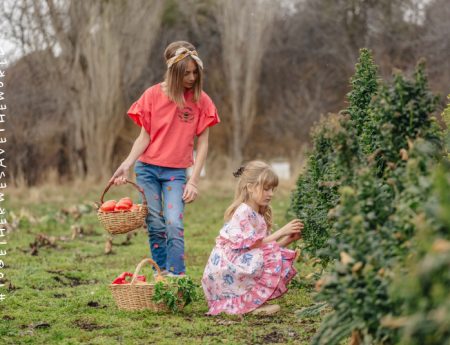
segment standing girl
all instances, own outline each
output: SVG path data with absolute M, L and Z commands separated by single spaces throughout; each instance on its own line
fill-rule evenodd
M 270 205 L 274 189 L 278 184 L 278 178 L 269 165 L 259 161 L 253 161 L 238 170 L 234 175 L 239 178 L 234 201 L 225 213 L 225 222 L 216 241 L 216 245 L 211 254 L 203 274 L 202 283 L 209 307 L 208 315 L 215 315 L 224 312 L 230 314 L 244 314 L 252 311 L 266 313 L 272 313 L 280 310 L 278 305 L 262 305 L 268 301 L 279 297 L 287 291 L 287 285 L 296 274 L 296 270 L 293 266 L 297 253 L 284 247 L 300 238 L 303 225 L 298 218 L 292 221 L 279 230 L 271 234 L 272 220 L 272 211 Z
M 185 203 L 193 202 L 198 195 L 197 183 L 206 158 L 208 149 L 208 128 L 220 122 L 215 105 L 206 93 L 202 91 L 203 73 L 203 65 L 193 45 L 184 41 L 170 43 L 164 53 L 167 69 L 163 82 L 149 87 L 128 111 L 128 116 L 138 125 L 142 127 L 139 135 L 135 141 L 129 154 L 110 179 L 116 184 L 124 184 L 130 169 L 135 162 L 136 179 L 139 186 L 143 188 L 148 204 L 149 213 L 146 220 L 152 257 L 164 272 L 172 276 L 185 275 L 183 215 Z M 186 169 L 193 164 L 192 176 L 186 182 Z M 197 153 L 195 163 L 193 159 L 194 139 L 197 135 Z

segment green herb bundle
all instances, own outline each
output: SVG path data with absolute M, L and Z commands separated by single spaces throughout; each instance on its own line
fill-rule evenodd
M 198 285 L 193 282 L 191 278 L 187 277 L 181 278 L 173 278 L 175 279 L 166 278 L 166 281 L 155 283 L 155 292 L 153 296 L 153 300 L 158 303 L 164 303 L 168 308 L 172 312 L 177 312 L 178 310 L 194 301 L 198 300 L 199 296 L 197 289 L 198 289 Z

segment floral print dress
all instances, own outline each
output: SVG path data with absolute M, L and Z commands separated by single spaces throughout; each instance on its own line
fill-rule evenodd
M 224 224 L 216 241 L 216 245 L 210 256 L 203 275 L 202 284 L 209 307 L 208 315 L 216 315 L 222 312 L 229 314 L 242 314 L 250 312 L 269 300 L 279 297 L 287 291 L 287 285 L 297 272 L 293 265 L 295 251 L 280 247 L 276 242 L 262 243 L 260 247 L 253 249 L 249 249 L 253 244 L 267 236 L 267 226 L 263 216 L 252 209 L 249 205 L 242 203 L 237 209 L 229 222 Z

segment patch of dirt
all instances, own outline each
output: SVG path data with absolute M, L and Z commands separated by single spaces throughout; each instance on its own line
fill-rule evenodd
M 44 321 L 42 322 L 33 323 L 29 325 L 25 325 L 23 324 L 18 327 L 21 327 L 19 328 L 25 330 L 20 332 L 21 335 L 33 335 L 35 329 L 47 329 L 51 327 L 51 325 L 47 322 Z
M 79 278 L 75 277 L 72 277 L 65 274 L 61 271 L 47 270 L 46 272 L 53 274 L 57 274 L 57 276 L 53 276 L 52 278 L 56 281 L 64 286 L 65 286 L 75 287 L 80 285 L 95 284 L 99 282 L 96 280 L 83 280 Z
M 45 322 L 41 322 L 34 324 L 30 325 L 30 328 L 37 329 L 44 329 L 49 328 L 52 326 L 49 323 Z
M 35 236 L 35 241 L 29 244 L 30 249 L 29 252 L 32 256 L 37 256 L 40 248 L 42 248 L 46 247 L 59 249 L 62 247 L 60 247 L 55 243 L 58 241 L 67 241 L 67 238 L 63 237 L 48 236 L 48 235 L 40 233 Z
M 57 293 L 53 295 L 53 297 L 58 298 L 63 298 L 67 297 L 66 294 L 59 294 Z
M 78 224 L 73 224 L 70 229 L 71 229 L 71 240 L 73 240 L 77 238 L 82 238 L 88 236 L 101 236 L 99 235 L 101 234 L 96 232 L 93 225 L 90 225 L 82 226 Z
M 316 327 L 314 326 L 308 326 L 303 328 L 306 333 L 311 334 L 315 334 L 316 332 Z
M 294 339 L 298 338 L 298 334 L 294 331 L 293 330 L 289 330 L 287 334 L 289 338 L 296 338 Z
M 9 281 L 8 287 L 8 291 L 13 291 L 19 289 L 21 289 L 17 287 L 10 282 Z
M 94 330 L 106 328 L 105 326 L 102 326 L 90 321 L 86 320 L 78 319 L 79 320 L 75 320 L 74 324 L 79 328 L 88 331 L 92 331 Z
M 261 319 L 257 320 L 254 320 L 256 321 L 250 320 L 249 319 L 249 324 L 253 326 L 263 326 L 267 325 L 267 321 L 265 321 Z
M 4 285 L 8 285 L 7 288 L 8 291 L 12 291 L 20 289 L 21 288 L 19 288 L 14 285 L 7 279 L 0 279 L 0 284 Z
M 314 328 L 314 324 L 318 321 L 315 321 L 311 319 L 306 319 L 306 318 L 298 321 L 298 323 L 303 325 L 303 328 L 307 329 L 312 328 Z
M 82 261 L 86 259 L 86 260 L 89 259 L 93 259 L 103 256 L 103 254 L 86 255 L 81 255 L 77 254 L 76 257 L 77 261 Z M 99 242 L 94 242 L 97 243 Z
M 94 308 L 99 308 L 103 309 L 107 307 L 106 305 L 100 306 L 100 304 L 98 302 L 94 301 L 89 301 L 87 304 L 87 306 Z
M 216 321 L 217 326 L 218 325 L 222 325 L 226 326 L 234 324 L 236 324 L 240 323 L 240 321 L 236 321 L 223 319 L 220 319 Z
M 273 331 L 272 332 L 265 335 L 262 340 L 264 344 L 265 343 L 285 343 L 286 341 L 286 339 L 282 332 Z
M 224 334 L 220 333 L 216 332 L 217 333 L 206 333 L 203 335 L 202 336 L 202 340 L 205 341 L 205 338 L 212 337 L 219 337 Z M 209 343 L 208 341 L 207 343 Z

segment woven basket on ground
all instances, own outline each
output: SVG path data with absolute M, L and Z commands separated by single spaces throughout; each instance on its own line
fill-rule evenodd
M 100 222 L 107 231 L 112 235 L 119 234 L 123 234 L 141 227 L 143 226 L 148 211 L 146 198 L 143 189 L 134 183 L 128 180 L 125 181 L 135 187 L 142 195 L 142 204 L 137 210 L 125 210 L 109 212 L 101 212 L 100 207 L 104 201 L 104 196 L 113 184 L 114 183 L 109 183 L 102 195 L 98 207 L 97 216 Z
M 159 266 L 150 258 L 144 259 L 138 264 L 134 273 L 130 284 L 110 284 L 109 287 L 116 302 L 118 308 L 124 310 L 140 310 L 149 309 L 153 311 L 167 311 L 167 306 L 163 303 L 157 303 L 152 300 L 154 293 L 155 284 L 160 281 L 165 281 L 161 274 Z M 147 262 L 157 269 L 157 275 L 154 282 L 138 282 L 137 277 L 142 266 Z

